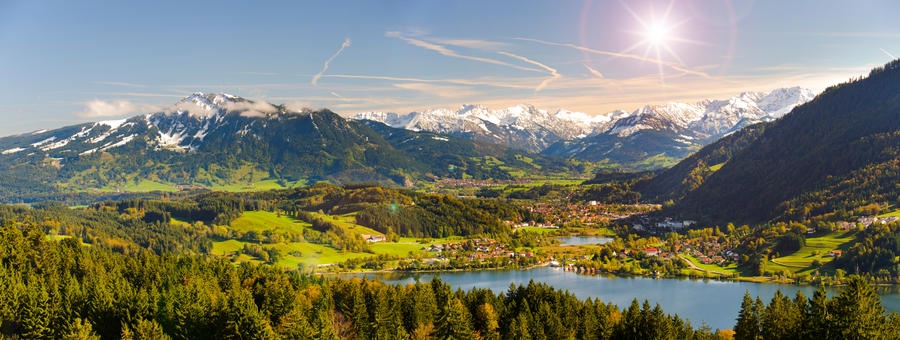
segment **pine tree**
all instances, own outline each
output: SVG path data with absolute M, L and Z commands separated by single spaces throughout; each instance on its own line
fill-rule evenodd
M 284 339 L 311 339 L 316 333 L 305 314 L 299 307 L 295 307 L 281 318 L 276 329 L 279 336 Z
M 100 336 L 93 332 L 91 323 L 87 321 L 80 318 L 75 318 L 69 326 L 68 332 L 61 337 L 65 340 L 99 340 Z
M 275 335 L 267 319 L 259 311 L 249 294 L 243 291 L 238 291 L 230 294 L 227 308 L 224 315 L 225 323 L 222 331 L 222 337 L 226 339 L 274 339 Z
M 736 340 L 756 340 L 759 336 L 759 318 L 758 311 L 755 304 L 748 291 L 747 291 L 744 296 L 738 318 L 737 323 L 734 328 Z
M 449 302 L 447 306 L 443 308 L 441 315 L 438 321 L 438 328 L 436 334 L 439 339 L 473 339 L 475 335 L 471 327 L 471 318 L 467 309 L 458 298 L 452 298 Z
M 820 286 L 815 292 L 812 299 L 809 302 L 809 306 L 803 320 L 803 337 L 807 339 L 826 339 L 831 338 L 829 330 L 831 326 L 831 315 L 828 304 L 827 293 L 824 287 Z
M 499 326 L 499 322 L 497 314 L 493 306 L 489 303 L 486 303 L 479 305 L 476 311 L 476 318 L 483 326 L 481 329 L 481 334 L 484 339 L 499 339 L 499 335 L 498 330 Z
M 131 328 L 126 325 L 123 325 L 122 340 L 166 340 L 171 339 L 157 322 L 153 320 L 149 320 L 137 319 Z
M 887 323 L 887 319 L 884 313 L 880 298 L 875 291 L 873 286 L 864 279 L 856 275 L 851 275 L 847 281 L 847 285 L 841 293 L 831 301 L 831 305 L 833 312 L 833 324 L 836 330 L 831 335 L 847 339 L 872 339 L 880 337 Z
M 49 328 L 50 320 L 48 296 L 47 292 L 43 289 L 41 281 L 36 279 L 31 279 L 27 286 L 25 294 L 22 298 L 19 308 L 18 322 L 21 328 L 20 333 L 23 338 L 32 339 L 42 339 L 51 337 L 53 331 Z

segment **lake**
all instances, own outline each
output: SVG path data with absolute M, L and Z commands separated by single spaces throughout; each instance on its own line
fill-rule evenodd
M 608 237 L 588 236 L 570 236 L 568 237 L 561 237 L 557 239 L 562 242 L 561 246 L 570 246 L 585 245 L 604 244 L 609 242 L 614 239 Z
M 621 308 L 629 306 L 632 299 L 649 300 L 652 305 L 658 303 L 666 313 L 677 313 L 680 317 L 690 319 L 693 326 L 698 328 L 703 321 L 712 328 L 731 329 L 735 323 L 744 293 L 748 290 L 753 297 L 760 296 L 767 304 L 778 289 L 792 298 L 799 289 L 808 297 L 812 297 L 815 287 L 708 280 L 670 279 L 655 279 L 640 277 L 624 277 L 585 275 L 565 271 L 559 268 L 540 267 L 527 270 L 496 270 L 461 272 L 424 273 L 404 274 L 397 273 L 379 274 L 352 274 L 359 277 L 377 278 L 388 283 L 399 283 L 430 282 L 435 275 L 455 289 L 490 288 L 496 293 L 507 291 L 511 284 L 526 284 L 531 280 L 548 284 L 560 290 L 566 290 L 582 299 L 589 297 L 616 304 Z M 880 289 L 884 306 L 890 310 L 900 310 L 900 294 L 896 285 Z

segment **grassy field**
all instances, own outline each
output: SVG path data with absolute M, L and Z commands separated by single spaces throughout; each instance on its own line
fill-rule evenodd
M 697 267 L 707 271 L 712 271 L 726 274 L 731 275 L 736 273 L 740 274 L 737 264 L 732 263 L 725 267 L 720 266 L 716 264 L 705 264 L 700 260 L 696 257 L 692 255 L 683 255 L 687 259 Z
M 454 241 L 458 238 L 423 239 L 424 243 L 419 243 L 420 239 L 404 237 L 395 242 L 382 242 L 368 244 L 373 253 L 355 252 L 342 252 L 327 245 L 304 242 L 287 242 L 272 244 L 260 244 L 265 248 L 273 248 L 279 250 L 280 258 L 277 264 L 289 269 L 297 268 L 300 263 L 309 267 L 323 264 L 333 264 L 343 262 L 350 259 L 386 254 L 399 257 L 407 257 L 411 252 L 418 253 L 426 253 L 421 248 L 431 244 L 442 244 Z M 300 232 L 311 224 L 288 217 L 265 211 L 247 211 L 231 223 L 230 228 L 242 232 L 271 230 L 277 232 Z M 214 242 L 212 247 L 211 254 L 219 256 L 229 256 L 236 262 L 251 262 L 256 263 L 261 261 L 244 254 L 240 254 L 240 250 L 249 242 L 232 239 Z M 355 218 L 352 214 L 344 215 L 331 215 L 312 213 L 315 217 L 324 219 L 352 232 L 360 234 L 381 234 L 371 229 L 355 224 Z M 187 223 L 180 221 L 174 221 L 178 223 Z
M 359 234 L 380 235 L 384 234 L 370 228 L 356 224 L 356 219 L 353 214 L 339 215 L 329 215 L 312 212 L 313 216 L 335 224 L 355 233 Z
M 714 172 L 722 168 L 722 167 L 725 163 L 726 162 L 721 162 L 723 163 L 716 164 L 712 166 L 709 167 L 709 170 Z
M 766 263 L 767 270 L 783 270 L 798 273 L 813 271 L 812 265 L 813 261 L 817 260 L 824 265 L 833 260 L 833 257 L 826 257 L 830 251 L 842 249 L 847 244 L 854 239 L 855 231 L 841 231 L 814 237 L 808 237 L 806 240 L 806 245 L 794 253 L 779 257 Z
M 522 227 L 524 228 L 519 228 L 515 230 L 518 231 L 525 231 L 535 233 L 544 234 L 552 232 L 558 230 L 558 229 L 543 228 L 535 227 Z
M 279 232 L 286 232 L 290 231 L 297 232 L 301 232 L 305 228 L 311 226 L 310 224 L 293 218 L 266 211 L 248 211 L 243 213 L 240 217 L 231 222 L 231 228 L 236 230 L 245 232 L 250 231 L 255 231 L 260 232 L 266 230 L 271 230 Z
M 885 217 L 900 216 L 900 209 L 899 209 L 883 214 L 877 216 L 879 217 Z

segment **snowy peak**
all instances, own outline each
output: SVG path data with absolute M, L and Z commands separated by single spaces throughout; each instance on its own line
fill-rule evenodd
M 211 93 L 195 92 L 189 96 L 178 101 L 165 112 L 167 113 L 182 114 L 186 113 L 195 117 L 208 117 L 227 112 L 233 104 L 247 102 L 247 100 L 233 95 L 222 93 Z
M 537 152 L 558 141 L 584 137 L 598 130 L 612 121 L 613 114 L 594 116 L 581 112 L 575 112 L 561 109 L 554 111 L 544 110 L 528 104 L 522 104 L 502 109 L 490 109 L 484 106 L 465 104 L 456 109 L 431 109 L 403 114 L 390 112 L 364 112 L 353 115 L 351 119 L 376 121 L 393 127 L 417 131 L 427 131 L 461 136 L 515 147 Z
M 553 111 L 542 109 L 526 104 L 495 110 L 479 105 L 463 105 L 457 109 L 432 109 L 404 114 L 389 112 L 365 112 L 352 115 L 352 119 L 377 121 L 393 127 L 417 131 L 426 131 L 457 135 L 522 148 L 531 151 L 541 151 L 556 142 L 571 141 L 599 134 L 606 134 L 624 138 L 644 130 L 666 131 L 707 139 L 722 135 L 756 122 L 776 119 L 791 111 L 796 106 L 812 99 L 814 95 L 810 90 L 798 87 L 776 89 L 769 92 L 746 92 L 724 100 L 704 100 L 693 104 L 675 102 L 658 105 L 646 105 L 630 113 L 622 110 L 596 115 L 560 109 Z

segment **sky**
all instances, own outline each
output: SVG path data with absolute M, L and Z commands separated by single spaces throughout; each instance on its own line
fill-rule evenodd
M 125 117 L 162 109 L 195 92 L 224 92 L 259 101 L 330 109 L 344 116 L 363 111 L 407 112 L 432 108 L 453 108 L 465 103 L 500 108 L 526 103 L 547 109 L 563 108 L 597 115 L 619 109 L 630 111 L 647 104 L 727 98 L 745 91 L 763 91 L 786 86 L 804 86 L 817 91 L 857 76 L 900 55 L 900 1 L 727 1 L 723 0 L 629 1 L 314 1 L 267 2 L 237 1 L 0 1 L 0 136 L 83 122 Z

